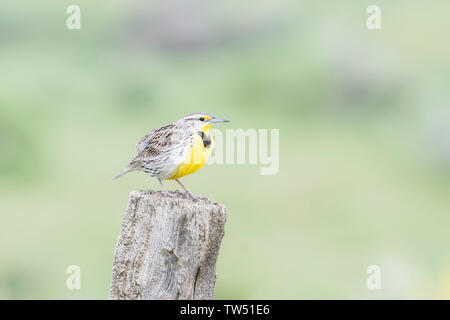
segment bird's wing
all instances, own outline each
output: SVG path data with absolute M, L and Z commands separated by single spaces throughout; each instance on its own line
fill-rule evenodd
M 155 130 L 152 130 L 146 135 L 140 139 L 137 143 L 135 147 L 137 154 L 139 154 L 147 148 L 151 140 L 151 139 L 154 135 Z
M 187 137 L 186 131 L 173 124 L 169 124 L 160 128 L 152 130 L 137 143 L 136 148 L 139 157 L 152 157 L 171 150 L 177 146 L 181 141 Z

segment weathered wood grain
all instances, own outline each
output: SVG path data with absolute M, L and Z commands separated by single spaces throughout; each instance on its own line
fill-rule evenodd
M 131 192 L 121 229 L 116 245 L 113 264 L 110 294 L 110 299 L 212 299 L 214 295 L 214 289 L 216 277 L 215 267 L 221 242 L 223 237 L 226 218 L 226 208 L 222 205 L 203 197 L 192 199 L 177 191 L 166 193 L 140 190 Z

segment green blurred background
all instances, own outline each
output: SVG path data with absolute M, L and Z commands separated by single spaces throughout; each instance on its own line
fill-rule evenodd
M 159 188 L 158 182 L 142 173 L 132 173 L 115 182 L 110 181 L 134 155 L 134 145 L 148 130 L 174 121 L 187 114 L 200 111 L 233 120 L 224 128 L 280 128 L 280 169 L 277 175 L 261 176 L 257 165 L 210 165 L 183 180 L 191 190 L 225 204 L 229 210 L 226 231 L 217 265 L 216 298 L 247 299 L 450 298 L 450 105 L 449 1 L 322 1 L 187 1 L 177 0 L 143 1 L 19 1 L 1 0 L 0 11 L 0 299 L 107 299 L 114 248 L 130 190 Z M 366 289 L 366 267 L 376 263 L 382 271 L 382 290 Z M 366 7 L 372 3 L 381 7 L 381 31 L 366 29 Z M 66 8 L 72 3 L 81 7 L 81 30 L 66 29 Z M 66 267 L 73 264 L 81 266 L 81 290 L 66 289 Z M 167 188 L 176 189 L 176 184 L 168 181 Z

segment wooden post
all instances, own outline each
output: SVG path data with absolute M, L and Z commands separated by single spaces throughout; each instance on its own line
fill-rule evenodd
M 214 289 L 216 277 L 215 268 L 218 253 L 223 236 L 226 217 L 226 207 L 204 197 L 194 199 L 188 198 L 182 193 L 178 191 L 165 193 L 140 190 L 142 191 L 131 191 L 128 204 L 115 250 L 110 291 L 110 299 L 212 299 L 214 295 Z

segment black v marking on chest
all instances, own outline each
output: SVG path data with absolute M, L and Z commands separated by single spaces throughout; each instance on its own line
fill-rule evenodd
M 205 148 L 209 148 L 211 144 L 211 140 L 210 136 L 208 136 L 202 131 L 198 131 L 199 136 L 201 137 Z

